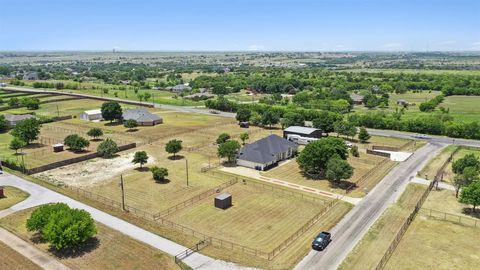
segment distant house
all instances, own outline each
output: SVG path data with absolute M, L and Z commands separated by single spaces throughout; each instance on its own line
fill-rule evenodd
M 89 110 L 85 111 L 80 114 L 80 119 L 86 120 L 89 121 L 99 121 L 103 119 L 101 111 L 101 109 L 95 109 L 93 110 Z
M 130 80 L 121 80 L 120 83 L 124 85 L 129 85 L 130 84 Z
M 403 106 L 408 105 L 409 105 L 409 102 L 403 99 L 399 99 L 398 101 L 397 99 L 397 105 Z
M 183 84 L 179 84 L 177 85 L 172 87 L 171 90 L 173 92 L 180 93 L 186 91 L 190 91 L 192 88 L 187 85 Z
M 36 72 L 28 72 L 23 75 L 23 80 L 38 80 L 38 73 Z
M 139 124 L 137 125 L 146 126 L 154 126 L 154 125 L 163 123 L 163 119 L 158 115 L 150 113 L 147 109 L 143 108 L 137 108 L 133 109 L 128 109 L 124 111 L 122 116 L 124 121 L 130 120 L 134 120 Z
M 352 99 L 354 104 L 356 105 L 360 105 L 364 103 L 364 97 L 365 96 L 361 95 L 355 93 L 351 93 L 353 94 L 350 94 L 351 99 Z
M 266 170 L 278 164 L 281 161 L 293 157 L 298 149 L 298 145 L 279 136 L 275 135 L 269 135 L 269 136 L 247 145 L 243 146 L 240 150 L 236 161 L 237 165 L 259 170 Z
M 292 126 L 291 126 L 283 130 L 283 137 L 288 139 L 288 135 L 296 135 L 307 138 L 321 138 L 322 136 L 322 131 L 319 129 L 314 128 L 310 127 Z
M 19 122 L 26 119 L 35 118 L 33 115 L 29 114 L 18 114 L 20 115 L 12 114 L 4 114 L 4 116 L 7 122 L 13 127 Z

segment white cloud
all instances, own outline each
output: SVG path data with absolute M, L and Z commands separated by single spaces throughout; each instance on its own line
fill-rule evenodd
M 251 51 L 257 51 L 264 50 L 264 46 L 262 45 L 257 45 L 253 44 L 253 45 L 248 46 L 248 50 Z
M 480 41 L 478 41 L 473 43 L 472 42 L 472 47 L 471 48 L 475 50 L 480 50 Z

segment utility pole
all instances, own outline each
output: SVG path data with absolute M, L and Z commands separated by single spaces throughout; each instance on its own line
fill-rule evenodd
M 126 211 L 125 206 L 124 191 L 124 187 L 123 174 L 121 174 L 121 180 L 120 184 L 122 197 L 122 207 L 123 211 Z
M 187 188 L 189 186 L 189 182 L 188 167 L 188 161 L 189 160 L 185 159 L 186 163 L 186 178 Z

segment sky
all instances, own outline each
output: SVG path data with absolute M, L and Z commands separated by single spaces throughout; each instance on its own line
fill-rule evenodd
M 267 0 L 129 0 L 0 0 L 0 51 L 110 50 L 125 51 L 480 51 L 480 0 Z

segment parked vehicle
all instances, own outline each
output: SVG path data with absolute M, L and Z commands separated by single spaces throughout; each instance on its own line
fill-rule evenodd
M 312 249 L 319 251 L 321 251 L 325 249 L 331 241 L 331 234 L 328 232 L 322 232 L 316 236 L 312 243 Z
M 300 145 L 306 145 L 311 142 L 318 140 L 318 138 L 315 138 L 303 137 L 299 135 L 291 134 L 287 135 L 287 137 L 288 141 L 291 141 Z

